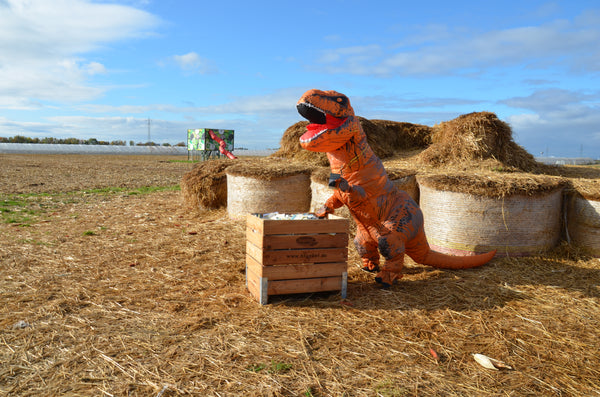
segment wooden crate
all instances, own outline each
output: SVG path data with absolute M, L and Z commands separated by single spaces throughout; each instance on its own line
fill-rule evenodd
M 251 294 L 262 304 L 266 304 L 269 296 L 277 295 L 341 290 L 342 299 L 346 297 L 347 285 L 348 231 L 348 219 L 331 215 L 326 219 L 298 220 L 283 220 L 263 219 L 261 214 L 248 214 L 247 219 L 246 264 L 246 285 Z

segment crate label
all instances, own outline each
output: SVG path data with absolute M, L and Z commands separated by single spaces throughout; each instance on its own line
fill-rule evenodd
M 297 259 L 301 259 L 310 262 L 314 261 L 318 259 L 323 259 L 328 257 L 329 256 L 325 253 L 313 252 L 315 253 L 308 252 L 304 251 L 306 252 L 298 253 L 292 253 L 292 252 L 283 254 L 290 260 Z
M 318 244 L 317 240 L 313 237 L 309 236 L 301 236 L 296 239 L 296 243 L 300 245 L 303 245 L 312 247 Z

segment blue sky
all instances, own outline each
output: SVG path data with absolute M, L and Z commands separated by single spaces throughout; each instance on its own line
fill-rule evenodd
M 0 0 L 0 136 L 69 137 L 145 142 L 148 138 L 148 118 L 152 142 L 174 144 L 185 140 L 187 128 L 234 128 L 236 145 L 252 149 L 277 148 L 284 130 L 301 119 L 295 109 L 296 100 L 309 88 L 333 89 L 348 95 L 358 116 L 431 125 L 474 111 L 492 111 L 512 126 L 515 141 L 535 155 L 600 157 L 600 4 L 597 0 L 547 1 L 528 0 L 495 2 L 469 1 L 372 1 L 334 0 L 315 2 L 281 1 L 210 1 L 143 0 L 105 1 L 64 0 Z

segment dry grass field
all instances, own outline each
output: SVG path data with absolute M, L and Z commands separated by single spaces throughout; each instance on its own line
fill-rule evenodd
M 225 209 L 201 211 L 185 207 L 177 184 L 193 165 L 170 158 L 140 156 L 0 155 L 0 396 L 483 396 L 600 396 L 600 262 L 565 244 L 540 257 L 496 259 L 479 269 L 446 271 L 409 263 L 402 281 L 388 290 L 378 289 L 371 276 L 358 271 L 359 258 L 350 243 L 348 299 L 342 301 L 338 292 L 275 297 L 264 307 L 252 299 L 245 286 L 245 223 L 229 220 Z M 483 368 L 472 357 L 478 352 L 507 363 L 512 369 L 495 370 Z

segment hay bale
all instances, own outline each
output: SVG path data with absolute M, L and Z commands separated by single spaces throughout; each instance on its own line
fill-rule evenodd
M 402 150 L 408 147 L 421 147 L 428 141 L 430 133 L 430 127 L 415 125 L 408 123 L 399 123 L 391 121 L 377 120 L 373 121 L 357 116 L 358 119 L 367 137 L 367 141 L 376 155 L 381 158 L 387 158 L 394 155 L 397 150 Z M 304 121 L 300 121 L 287 128 L 280 141 L 280 149 L 269 157 L 274 158 L 282 158 L 293 159 L 300 162 L 310 163 L 316 166 L 325 166 L 330 165 L 325 154 L 326 153 L 311 152 L 302 148 L 299 141 L 301 135 L 305 133 L 308 122 Z
M 538 176 L 514 176 L 495 179 L 489 177 L 464 174 L 448 176 L 442 175 L 417 176 L 420 192 L 420 204 L 425 220 L 425 231 L 432 250 L 457 255 L 470 255 L 498 249 L 498 256 L 529 256 L 541 253 L 554 247 L 561 238 L 561 214 L 564 179 Z
M 422 164 L 438 166 L 460 163 L 478 162 L 482 160 L 491 159 L 498 161 L 503 167 L 513 167 L 518 170 L 529 172 L 534 172 L 544 168 L 542 164 L 536 162 L 533 156 L 513 141 L 511 128 L 508 124 L 498 119 L 494 113 L 488 112 L 476 112 L 459 116 L 455 119 L 441 123 L 433 127 L 432 144 L 417 157 L 417 161 Z
M 264 161 L 246 163 L 227 168 L 227 207 L 230 218 L 235 219 L 244 219 L 248 213 L 267 213 L 271 212 L 294 213 L 301 213 L 308 212 L 310 207 L 310 181 L 311 167 L 294 164 L 289 164 L 289 162 L 264 159 Z
M 227 184 L 225 170 L 229 167 L 237 163 L 229 159 L 217 159 L 202 162 L 195 165 L 192 170 L 184 174 L 180 184 L 182 197 L 185 204 L 192 208 L 203 209 L 215 209 L 227 205 Z
M 588 253 L 596 257 L 600 257 L 600 184 L 599 180 L 581 179 L 570 180 L 571 188 L 567 192 L 565 199 L 565 224 L 566 238 L 568 242 L 582 249 Z
M 588 173 L 582 177 L 580 176 L 582 173 L 581 167 L 568 167 L 567 170 L 575 171 L 578 175 L 574 177 L 567 175 L 569 178 L 569 182 L 571 193 L 576 194 L 587 200 L 596 201 L 600 201 L 600 170 L 593 168 L 588 168 Z
M 566 224 L 567 240 L 572 244 L 582 249 L 595 257 L 600 257 L 600 201 L 586 199 L 577 194 L 569 194 L 566 198 Z
M 599 170 L 595 168 L 574 166 L 575 167 L 561 167 L 562 174 L 571 177 L 569 180 L 569 188 L 565 189 L 564 206 L 563 217 L 564 215 L 565 237 L 566 241 L 574 246 L 595 257 L 600 257 L 600 189 Z
M 391 145 L 394 151 L 403 151 L 412 150 L 420 148 L 427 148 L 431 143 L 431 139 L 433 131 L 432 127 L 424 125 L 384 120 L 373 119 L 370 120 L 373 124 L 386 131 L 388 136 L 393 139 Z
M 404 170 L 396 169 L 394 170 L 388 170 L 387 173 L 389 178 L 394 185 L 399 189 L 404 191 L 408 193 L 415 202 L 419 203 L 419 190 L 416 178 L 416 172 L 411 170 Z
M 328 185 L 328 181 L 331 170 L 327 167 L 321 167 L 314 170 L 311 175 L 311 200 L 310 211 L 313 212 L 322 206 L 325 202 L 332 194 L 332 190 Z M 388 171 L 388 176 L 393 184 L 400 189 L 406 191 L 416 202 L 418 199 L 418 188 L 416 180 L 416 172 L 408 170 L 397 170 Z M 342 216 L 350 219 L 352 218 L 349 211 L 345 206 L 336 210 L 336 215 Z
M 321 167 L 314 170 L 311 174 L 311 182 L 310 186 L 311 190 L 311 196 L 310 211 L 313 212 L 322 207 L 326 201 L 333 194 L 333 190 L 328 186 L 328 182 L 330 173 L 330 167 Z M 344 206 L 335 210 L 335 214 L 348 219 L 353 219 L 347 207 Z
M 394 145 L 396 142 L 396 137 L 388 132 L 387 130 L 365 118 L 358 116 L 358 119 L 367 138 L 367 142 L 375 154 L 381 159 L 388 158 L 394 154 Z
M 325 153 L 314 152 L 303 149 L 300 145 L 300 138 L 306 131 L 307 121 L 300 121 L 287 128 L 280 141 L 280 147 L 278 151 L 269 156 L 271 158 L 278 158 L 293 159 L 299 162 L 310 163 L 316 166 L 328 166 L 329 164 L 327 157 Z
M 314 170 L 311 174 L 311 196 L 310 211 L 313 212 L 320 208 L 325 202 L 332 194 L 333 190 L 328 186 L 328 181 L 330 173 L 330 169 L 327 167 L 321 167 Z

